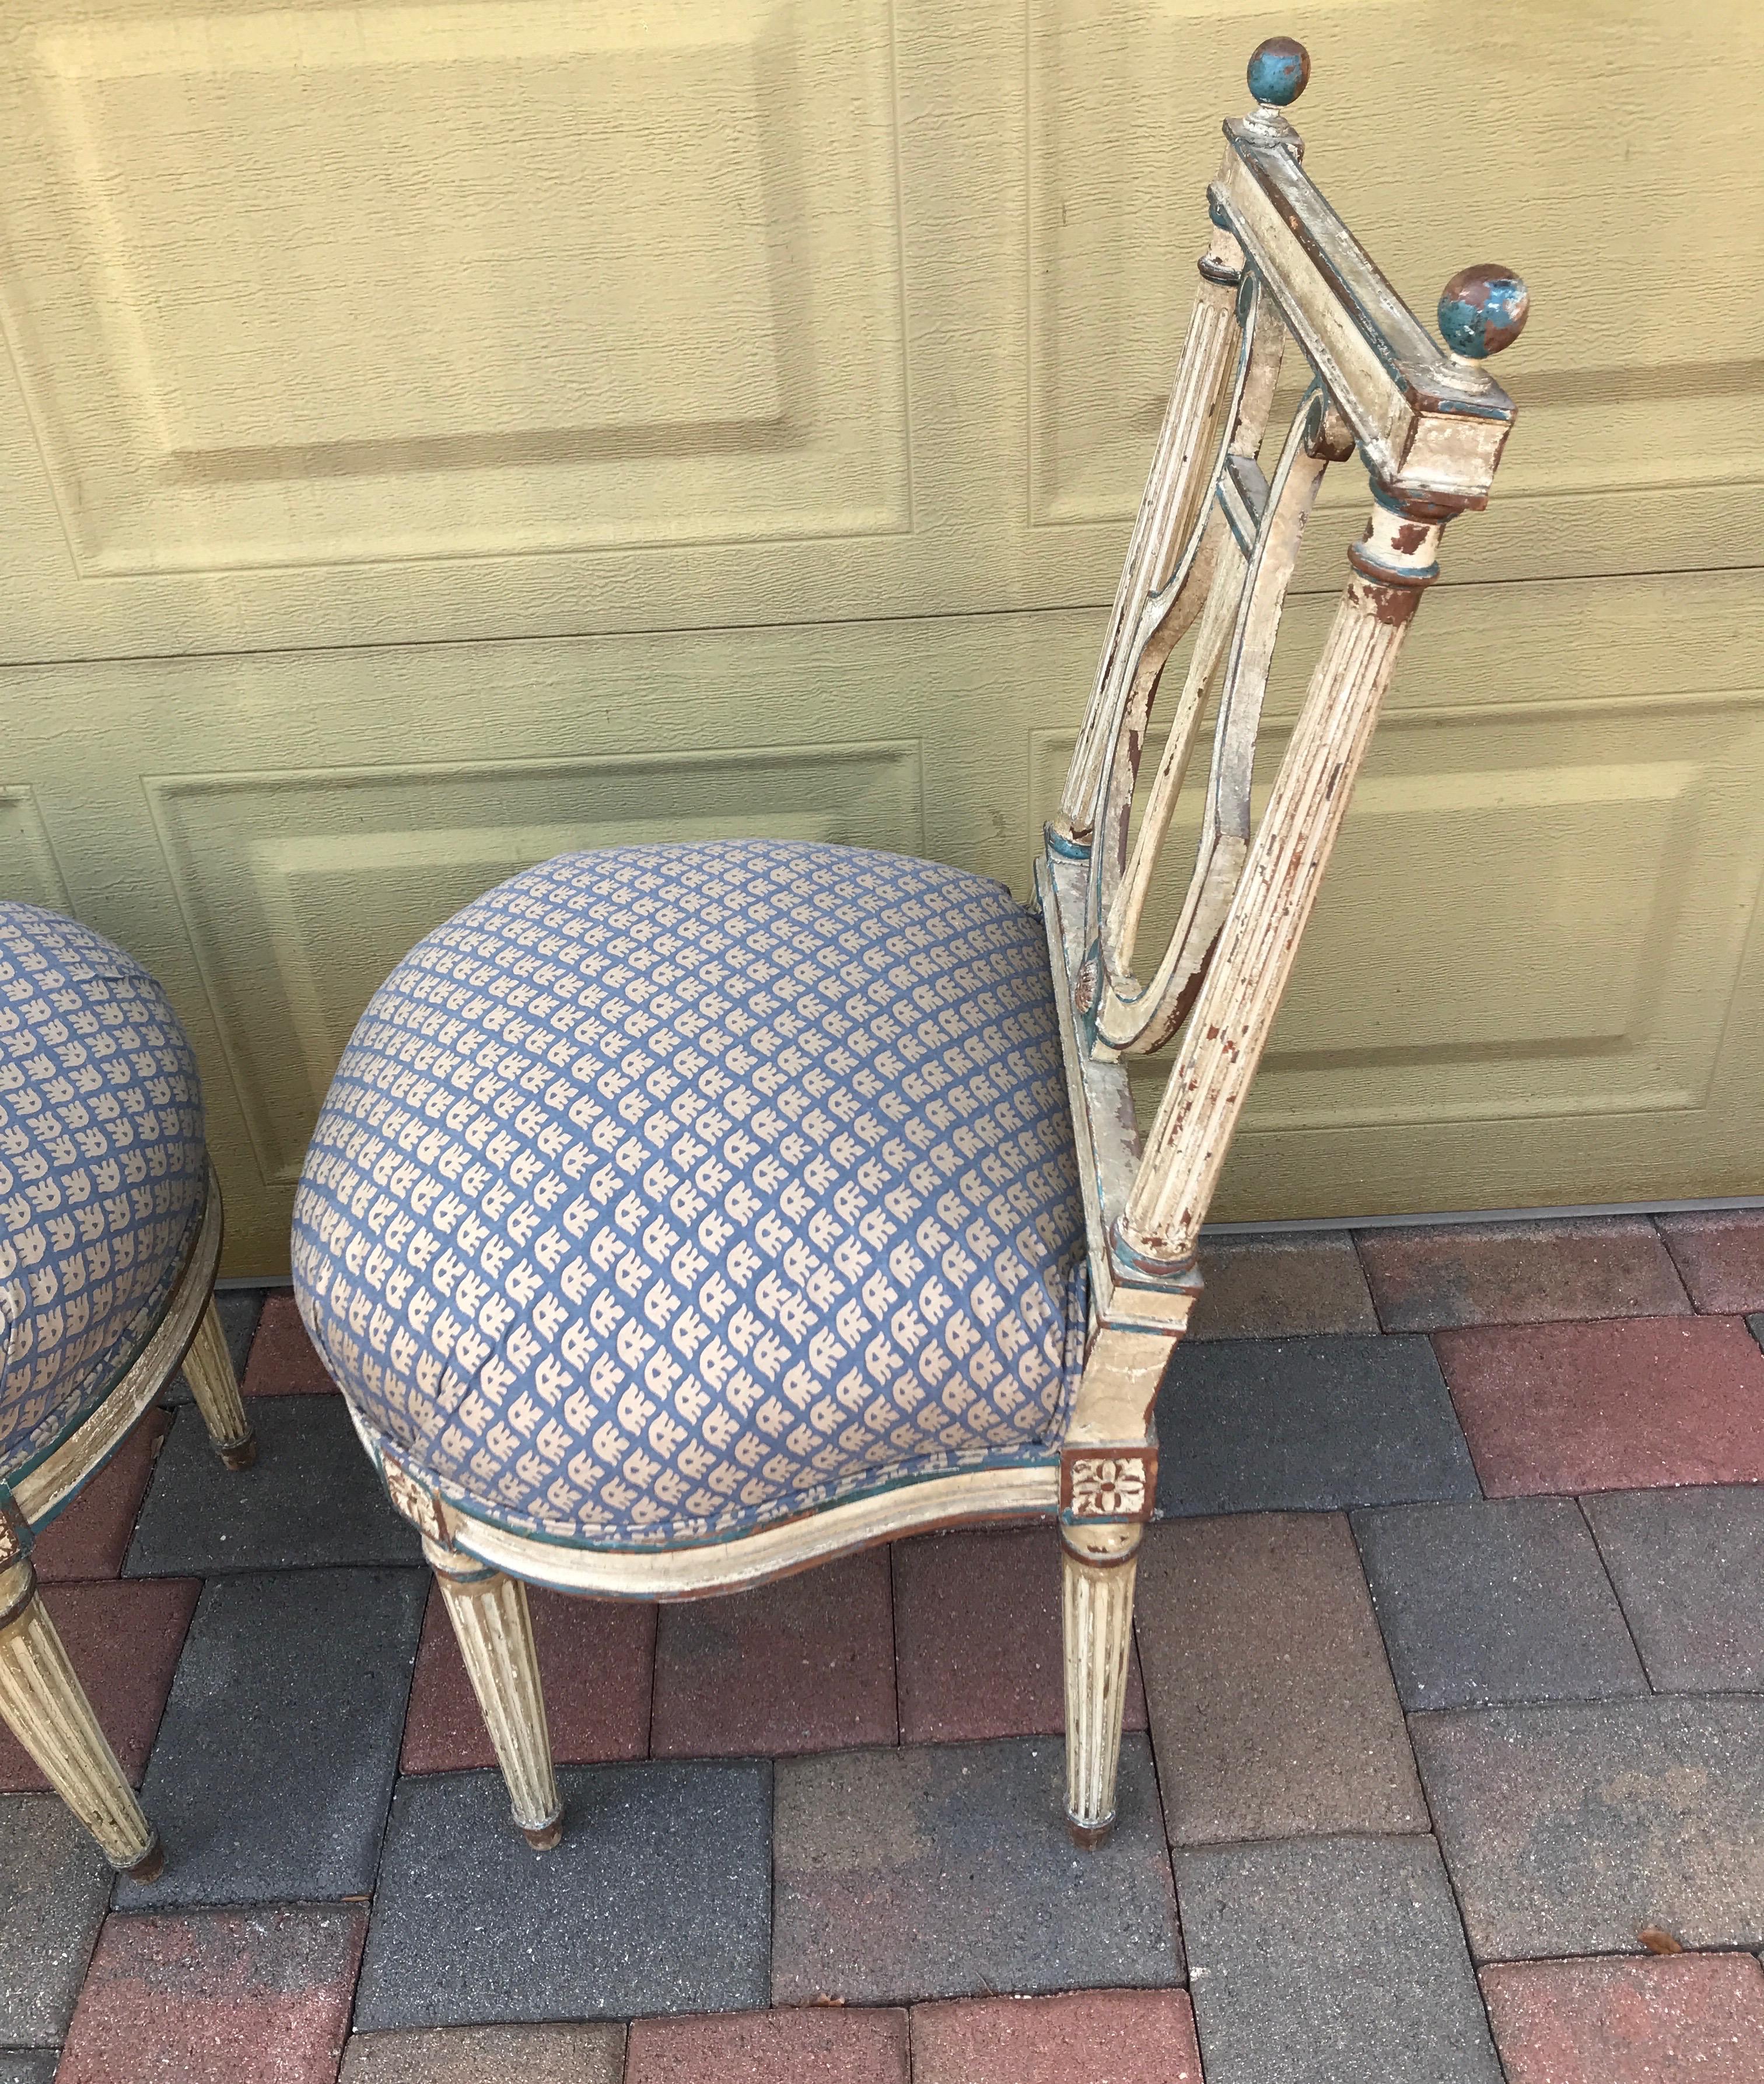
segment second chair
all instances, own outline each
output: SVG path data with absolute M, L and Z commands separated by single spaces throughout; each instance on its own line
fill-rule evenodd
M 148 1881 L 161 1871 L 163 1852 L 91 1708 L 43 1603 L 31 1555 L 36 1538 L 109 1459 L 181 1366 L 222 1463 L 237 1472 L 252 1465 L 256 1449 L 212 1297 L 222 1239 L 222 1201 L 206 1154 L 201 1090 L 192 1052 L 163 991 L 137 962 L 94 931 L 60 915 L 19 904 L 0 904 L 0 1325 L 5 1343 L 0 1381 L 0 1715 L 116 1867 Z

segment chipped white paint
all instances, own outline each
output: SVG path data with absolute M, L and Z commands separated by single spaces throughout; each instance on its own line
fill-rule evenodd
M 1209 971 L 1173 1067 L 1127 1208 L 1123 1234 L 1146 1252 L 1177 1262 L 1191 1259 L 1236 1122 L 1259 1061 L 1397 660 L 1407 621 L 1390 621 L 1386 591 L 1356 578 L 1347 588 Z M 1398 554 L 1411 571 L 1430 565 L 1440 530 L 1427 527 L 1418 548 Z
M 184 1362 L 184 1372 L 215 1449 L 229 1468 L 238 1469 L 250 1466 L 256 1458 L 256 1445 L 219 1319 L 211 1298 L 203 1312 Z
M 425 1555 L 434 1567 L 472 1684 L 505 1775 L 515 1824 L 539 1850 L 556 1845 L 561 1834 L 562 1807 L 552 1764 L 546 1713 L 526 1586 L 499 1572 L 485 1569 L 429 1540 L 424 1540 Z
M 1075 1832 L 1092 1842 L 1106 1832 L 1115 1820 L 1119 1758 L 1132 1638 L 1134 1589 L 1141 1530 L 1136 1524 L 1103 1526 L 1069 1525 L 1063 1531 L 1062 1563 L 1066 1711 L 1067 1815 Z
M 1236 277 L 1242 252 L 1229 234 L 1216 232 L 1205 258 L 1221 279 L 1203 282 L 1119 586 L 1093 693 L 1060 810 L 1067 835 L 1084 840 L 1091 832 L 1096 789 L 1106 755 L 1106 735 L 1129 699 L 1143 659 L 1153 680 L 1187 625 L 1173 621 L 1170 612 L 1183 593 L 1207 517 L 1196 510 L 1202 477 L 1198 467 L 1216 426 L 1232 356 L 1242 337 L 1236 313 Z
M 1141 1518 L 1149 1510 L 1149 1490 L 1145 1460 L 1122 1455 L 1115 1456 L 1074 1456 L 1068 1458 L 1069 1510 L 1075 1519 L 1108 1520 Z
M 1093 1299 L 1091 1344 L 1063 1456 L 1069 1813 L 1075 1831 L 1092 1837 L 1111 1822 L 1136 1544 L 1155 1491 L 1153 1403 L 1169 1354 L 1192 1306 L 1198 1237 L 1421 591 L 1432 580 L 1441 523 L 1451 513 L 1485 504 L 1512 409 L 1477 363 L 1441 352 L 1302 172 L 1298 135 L 1275 107 L 1230 123 L 1197 308 L 1085 719 L 1040 875 L 1086 1201 Z M 1329 464 L 1352 457 L 1358 445 L 1379 496 L 1262 820 L 1252 834 L 1251 786 L 1264 691 L 1304 527 Z M 1144 984 L 1133 969 L 1137 932 L 1212 680 L 1225 657 L 1199 848 L 1175 926 Z M 1275 313 L 1313 376 L 1269 479 L 1258 458 L 1280 346 L 1258 330 Z M 1131 842 L 1140 762 L 1164 661 L 1198 615 L 1200 623 L 1163 756 Z M 1143 1154 L 1119 1059 L 1159 1048 L 1182 1036 Z M 1223 296 L 1234 292 L 1239 372 L 1227 410 Z M 1460 280 L 1487 310 L 1489 270 Z M 1173 1308 L 1160 1336 L 1151 1296 Z
M 568 1591 L 647 1600 L 684 1599 L 751 1588 L 824 1561 L 903 1535 L 953 1526 L 1051 1514 L 1057 1509 L 1058 1470 L 1051 1463 L 942 1475 L 840 1502 L 735 1539 L 651 1553 L 569 1546 L 514 1533 L 446 1506 L 443 1508 L 450 1535 L 460 1549 L 528 1581 Z

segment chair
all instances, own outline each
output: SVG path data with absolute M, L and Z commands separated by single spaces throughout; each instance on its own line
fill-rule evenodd
M 1480 364 L 1523 324 L 1525 286 L 1504 269 L 1466 270 L 1440 304 L 1445 353 L 1411 314 L 1300 167 L 1301 142 L 1283 112 L 1309 76 L 1302 49 L 1275 39 L 1250 62 L 1254 112 L 1229 122 L 1194 316 L 1062 804 L 1036 870 L 1039 919 L 995 884 L 945 865 L 830 845 L 756 841 L 624 847 L 565 856 L 513 877 L 420 942 L 370 1003 L 344 1056 L 315 1132 L 295 1203 L 292 1252 L 300 1310 L 397 1507 L 421 1532 L 507 1779 L 515 1823 L 539 1848 L 562 1828 L 523 1582 L 645 1601 L 733 1591 L 882 1540 L 959 1523 L 1057 1514 L 1063 1533 L 1068 1822 L 1090 1844 L 1112 1823 L 1137 1551 L 1156 1494 L 1153 1399 L 1199 1292 L 1198 1232 L 1445 520 L 1485 502 L 1514 409 Z M 1266 811 L 1251 832 L 1250 776 L 1269 659 L 1301 533 L 1326 467 L 1359 451 L 1372 477 L 1373 510 Z M 1177 927 L 1155 962 L 1136 967 L 1136 935 L 1189 754 L 1223 663 L 1203 835 Z M 1133 829 L 1130 816 L 1159 674 L 1190 628 L 1195 638 L 1164 750 Z M 1286 341 L 1308 366 L 1309 388 L 1270 468 L 1258 460 Z M 1130 1107 L 1125 1060 L 1177 1043 L 1144 1148 Z
M 192 1053 L 163 991 L 137 962 L 92 930 L 48 910 L 3 902 L 0 919 L 0 1714 L 115 1867 L 146 1882 L 162 1871 L 163 1853 L 97 1722 L 43 1605 L 32 1564 L 32 1538 L 106 1462 L 181 1365 L 212 1441 L 229 1470 L 249 1468 L 256 1448 L 211 1297 L 222 1239 L 221 1196 L 206 1157 L 201 1086 Z

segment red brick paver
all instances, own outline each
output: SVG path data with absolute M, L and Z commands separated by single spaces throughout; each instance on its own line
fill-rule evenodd
M 721 2016 L 639 2019 L 630 2027 L 624 2084 L 908 2084 L 907 2014 L 902 2010 L 810 2006 Z
M 104 1927 L 77 2005 L 57 2075 L 58 2084 L 335 2084 L 367 1919 L 365 1906 L 340 1906 L 178 1915 L 111 1917 Z
M 1137 1586 L 1137 1623 L 1169 1836 L 1174 1845 L 1324 1833 L 1424 1832 L 1429 1824 L 1387 1658 L 1348 1523 L 1339 1515 L 1284 1513 L 1165 1522 L 1149 1527 L 1142 1548 Z
M 563 1765 L 643 1757 L 648 1748 L 655 1608 L 642 1603 L 582 1599 L 532 1587 L 528 1594 L 554 1758 Z M 495 1766 L 497 1760 L 438 1589 L 431 1590 L 412 1682 L 400 1764 L 404 1773 L 425 1773 Z
M 99 1720 L 131 1782 L 139 1786 L 201 1586 L 196 1579 L 167 1579 L 53 1586 L 46 1591 L 44 1604 Z M 45 1790 L 49 1783 L 8 1730 L 0 1724 L 0 1792 Z
M 1659 1233 L 1645 1217 L 1381 1228 L 1358 1234 L 1359 1248 L 1384 1327 L 1392 1332 L 1687 1313 L 1690 1303 Z
M 1381 1329 L 1364 1273 L 1347 1232 L 1203 1240 L 1199 1260 L 1204 1288 L 1190 1324 L 1191 1338 L 1267 1337 L 1311 1334 L 1373 1334 Z
M 250 1351 L 243 1388 L 247 1395 L 336 1394 L 336 1386 L 307 1336 L 291 1293 L 280 1290 L 267 1297 Z
M 1484 1970 L 1483 1980 L 1497 2042 L 1510 2084 L 1756 2084 L 1764 2075 L 1764 1971 L 1750 1955 L 1686 1954 L 1656 1958 L 1609 1958 L 1500 1964 Z
M 624 2048 L 624 2028 L 615 2023 L 487 2026 L 359 2034 L 352 2037 L 343 2061 L 340 2084 L 620 2084 Z
M 1663 1215 L 1656 1220 L 1698 1311 L 1735 1313 L 1764 1310 L 1764 1209 Z
M 1051 1525 L 994 1530 L 973 1529 L 897 1544 L 893 1558 L 901 1735 L 904 1743 L 944 1742 L 1062 1732 L 1064 1713 L 1059 1534 Z M 1124 1726 L 1145 1727 L 1144 1701 L 1136 1651 L 1130 1671 Z
M 651 1748 L 653 1756 L 773 1756 L 895 1742 L 897 1735 L 889 1566 L 886 1549 L 877 1548 L 790 1577 L 751 1592 L 663 1607 L 657 1635 Z
M 1440 1332 L 1434 1341 L 1483 1488 L 1491 1496 L 1764 1480 L 1764 1355 L 1741 1319 L 1720 1317 L 1664 1318 Z
M 106 1464 L 36 1539 L 32 1558 L 39 1578 L 44 1583 L 116 1578 L 121 1571 L 153 1467 L 170 1422 L 167 1413 L 155 1407 L 146 1413 Z
M 1167 1990 L 1085 1992 L 1042 1997 L 1005 1997 L 921 2004 L 912 2012 L 913 2084 L 1202 2084 L 1192 2010 L 1186 1992 Z

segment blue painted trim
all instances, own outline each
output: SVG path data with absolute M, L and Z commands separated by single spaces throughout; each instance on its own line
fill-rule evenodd
M 1183 1292 L 1199 1293 L 1202 1286 L 1196 1259 L 1193 1257 L 1180 1264 L 1149 1258 L 1121 1239 L 1117 1226 L 1111 1226 L 1108 1239 L 1109 1255 L 1115 1271 L 1132 1285 Z
M 1357 544 L 1355 547 L 1364 575 L 1386 574 L 1393 582 L 1413 587 L 1427 585 L 1438 578 L 1440 568 L 1436 560 L 1424 568 L 1393 565 L 1368 553 L 1365 545 Z
M 695 1540 L 611 1543 L 590 1541 L 522 1523 L 520 1514 L 501 1513 L 493 1504 L 434 1475 L 394 1447 L 390 1449 L 434 1495 L 455 1507 L 467 1522 L 484 1524 L 545 1547 L 573 1552 L 641 1557 L 723 1549 L 787 1523 L 815 1519 L 834 1507 L 860 1499 L 887 1494 L 945 1477 L 977 1474 L 1003 1468 L 1059 1467 L 1064 1419 L 1060 1438 L 1029 1443 L 1019 1454 L 990 1455 L 971 1463 L 926 1470 L 896 1470 L 874 1483 L 862 1482 L 816 1506 L 781 1513 L 752 1525 Z M 389 1447 L 383 1437 L 370 1426 L 366 1427 L 382 1461 Z M 653 1591 L 638 1594 L 596 1593 L 587 1596 L 654 1599 Z M 486 1570 L 501 1569 L 501 1565 L 485 1565 Z M 467 1548 L 459 1552 L 482 1561 Z

